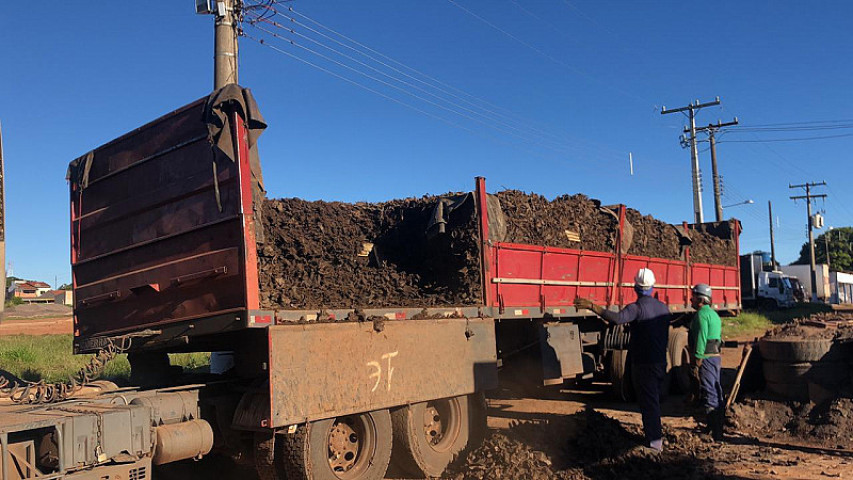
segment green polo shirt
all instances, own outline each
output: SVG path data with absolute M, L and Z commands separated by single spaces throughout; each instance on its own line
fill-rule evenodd
M 691 351 L 694 356 L 699 359 L 704 359 L 710 356 L 705 354 L 706 344 L 708 340 L 721 340 L 721 320 L 718 314 L 708 305 L 703 305 L 696 313 L 690 326 L 688 339 Z

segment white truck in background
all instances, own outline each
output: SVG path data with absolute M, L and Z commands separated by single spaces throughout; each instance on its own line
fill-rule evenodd
M 795 305 L 794 290 L 788 276 L 783 271 L 772 270 L 770 264 L 765 267 L 764 256 L 760 253 L 752 253 L 740 256 L 740 265 L 742 300 L 744 305 L 762 308 L 789 308 Z
M 818 264 L 816 266 L 817 300 L 824 302 L 829 302 L 832 294 L 829 266 L 826 264 Z M 789 265 L 787 266 L 781 266 L 780 269 L 784 274 L 797 277 L 804 287 L 806 299 L 811 300 L 812 292 L 812 286 L 810 265 Z

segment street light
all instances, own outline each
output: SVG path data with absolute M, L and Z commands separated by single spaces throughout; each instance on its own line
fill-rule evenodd
M 753 204 L 755 202 L 751 199 L 750 199 L 737 203 L 725 206 L 722 206 L 722 208 L 728 208 L 736 206 L 749 204 Z

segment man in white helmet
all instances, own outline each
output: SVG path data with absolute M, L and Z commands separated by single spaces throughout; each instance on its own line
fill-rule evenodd
M 657 451 L 662 450 L 662 432 L 660 402 L 661 392 L 666 371 L 666 356 L 671 315 L 668 307 L 653 296 L 655 280 L 654 272 L 647 268 L 641 268 L 636 274 L 634 288 L 638 299 L 618 312 L 608 310 L 586 298 L 576 298 L 575 307 L 589 309 L 609 322 L 619 325 L 631 322 L 631 333 L 629 347 L 629 355 L 636 385 L 637 400 L 640 407 L 647 446 Z

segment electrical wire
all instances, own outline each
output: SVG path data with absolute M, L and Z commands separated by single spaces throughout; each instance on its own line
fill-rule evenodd
M 543 57 L 548 59 L 555 63 L 564 67 L 585 78 L 595 84 L 600 81 L 586 72 L 547 53 L 514 35 L 461 5 L 454 0 L 446 0 L 459 9 L 492 28 Z M 617 92 L 629 98 L 636 100 L 646 104 L 645 100 L 620 88 L 611 86 L 606 87 Z
M 571 141 L 576 144 L 582 144 L 590 150 L 598 150 L 600 154 L 606 153 L 620 159 L 625 153 L 603 145 L 591 143 L 587 140 L 566 134 L 556 135 L 532 124 L 531 121 L 507 109 L 441 81 L 421 71 L 400 62 L 323 24 L 316 20 L 290 7 L 288 12 L 305 20 L 345 40 L 370 53 L 365 52 L 351 46 L 308 26 L 292 17 L 279 11 L 276 13 L 302 28 L 331 41 L 412 80 L 434 89 L 457 100 L 482 110 L 492 116 L 498 117 L 549 138 L 553 141 Z M 411 75 L 389 64 L 389 62 L 415 74 Z M 414 76 L 419 75 L 428 80 L 428 82 Z M 388 61 L 380 60 L 377 56 Z M 489 108 L 482 106 L 486 104 Z
M 504 133 L 515 136 L 525 141 L 556 150 L 561 153 L 567 153 L 560 145 L 546 144 L 547 141 L 540 136 L 530 137 L 528 133 L 519 128 L 501 121 L 485 117 L 478 112 L 434 94 L 425 89 L 375 68 L 353 57 L 291 29 L 287 28 L 279 23 L 267 19 L 263 21 L 313 43 L 388 78 L 415 89 L 440 101 L 445 102 L 459 109 L 495 122 L 517 133 L 503 129 L 478 118 L 473 117 L 423 98 L 394 85 L 390 84 L 345 65 L 330 58 L 322 55 L 266 29 L 258 28 L 266 33 L 282 40 L 287 41 L 293 45 L 304 49 L 338 65 L 349 69 L 392 88 L 430 104 Z

